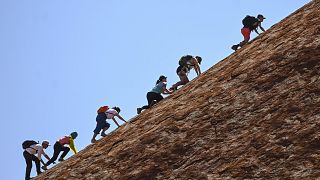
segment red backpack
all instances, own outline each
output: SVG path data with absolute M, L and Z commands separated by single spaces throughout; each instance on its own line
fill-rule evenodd
M 102 113 L 106 112 L 109 108 L 108 106 L 101 106 L 97 111 L 97 113 Z

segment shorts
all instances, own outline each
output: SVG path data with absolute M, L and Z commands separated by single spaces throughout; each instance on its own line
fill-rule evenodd
M 249 41 L 250 40 L 250 36 L 251 30 L 249 28 L 245 28 L 245 27 L 241 29 L 241 32 L 244 37 L 244 40 Z
M 96 134 L 99 134 L 102 129 L 107 128 L 107 130 L 110 126 L 110 124 L 106 122 L 107 117 L 105 113 L 99 113 L 96 118 L 97 125 L 96 126 L 96 127 L 93 132 Z

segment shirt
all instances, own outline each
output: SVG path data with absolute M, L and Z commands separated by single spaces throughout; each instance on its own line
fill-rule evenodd
M 107 117 L 107 119 L 111 119 L 116 115 L 118 115 L 118 112 L 116 110 L 112 109 L 108 109 L 105 113 Z
M 159 94 L 163 93 L 164 90 L 162 89 L 166 87 L 166 82 L 160 82 L 150 91 L 152 92 L 159 93 Z
M 32 145 L 28 148 L 25 150 L 30 154 L 37 154 L 37 157 L 40 161 L 41 159 L 41 155 L 46 155 L 46 153 L 45 153 L 43 148 L 42 145 L 38 144 L 34 144 L 36 145 Z
M 77 152 L 77 150 L 74 144 L 74 139 L 73 141 L 72 137 L 68 136 L 65 136 L 61 138 L 57 141 L 63 146 L 66 144 L 68 144 L 71 150 L 76 154 Z

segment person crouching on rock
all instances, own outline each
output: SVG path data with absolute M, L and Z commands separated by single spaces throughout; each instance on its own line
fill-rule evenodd
M 119 107 L 114 107 L 110 109 L 109 110 L 107 106 L 103 106 L 98 110 L 98 114 L 96 118 L 97 125 L 93 132 L 94 132 L 93 136 L 91 140 L 91 143 L 95 143 L 97 140 L 95 139 L 96 137 L 100 132 L 102 129 L 101 136 L 104 137 L 106 136 L 105 132 L 110 126 L 110 124 L 105 121 L 108 119 L 112 119 L 119 128 L 120 126 L 117 122 L 114 117 L 116 116 L 117 117 L 121 120 L 125 122 L 126 122 L 119 114 L 121 110 L 120 109 Z M 106 108 L 103 108 L 104 107 Z
M 150 108 L 152 106 L 163 99 L 163 96 L 160 94 L 170 94 L 173 92 L 171 91 L 166 89 L 167 81 L 167 77 L 161 75 L 157 81 L 156 84 L 156 86 L 149 92 L 147 94 L 148 105 L 146 105 L 140 108 L 137 108 L 137 114 L 140 114 L 142 110 Z
M 64 151 L 58 160 L 59 161 L 64 161 L 64 158 L 70 150 L 71 149 L 76 155 L 77 151 L 74 144 L 74 141 L 78 135 L 78 133 L 77 132 L 73 132 L 69 135 L 63 136 L 62 138 L 58 139 L 54 145 L 54 152 L 52 158 L 47 162 L 45 166 L 42 167 L 42 169 L 47 170 L 47 166 L 48 166 L 55 161 L 58 157 L 61 151 Z M 70 145 L 68 146 L 70 147 L 65 147 L 66 144 Z

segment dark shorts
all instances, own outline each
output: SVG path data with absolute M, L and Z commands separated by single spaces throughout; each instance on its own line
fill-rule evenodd
M 107 130 L 110 126 L 110 124 L 106 122 L 107 117 L 105 113 L 99 113 L 96 118 L 97 125 L 96 126 L 96 127 L 93 132 L 96 134 L 99 134 L 102 129 L 107 128 Z

